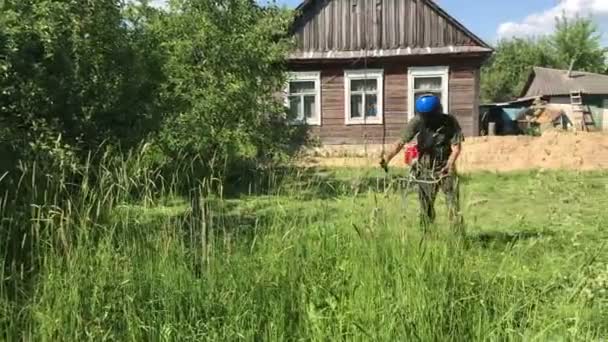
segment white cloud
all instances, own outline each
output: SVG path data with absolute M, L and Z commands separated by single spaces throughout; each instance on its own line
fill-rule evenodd
M 530 36 L 547 34 L 553 31 L 555 23 L 555 18 L 561 16 L 563 12 L 568 17 L 572 17 L 578 14 L 585 16 L 591 14 L 603 29 L 608 29 L 608 0 L 562 0 L 559 4 L 543 12 L 531 14 L 519 22 L 507 22 L 500 24 L 497 34 L 499 38 L 504 38 Z

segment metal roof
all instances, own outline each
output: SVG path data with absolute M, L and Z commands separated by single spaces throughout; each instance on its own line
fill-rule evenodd
M 529 97 L 524 97 L 520 98 L 510 101 L 495 103 L 485 103 L 480 105 L 480 107 L 506 107 L 516 105 L 520 105 L 525 106 L 526 103 L 531 102 L 532 102 L 537 99 L 543 99 L 544 96 L 527 96 Z
M 522 92 L 523 97 L 539 96 L 568 95 L 572 92 L 576 91 L 580 91 L 585 94 L 608 94 L 608 75 L 577 71 L 572 71 L 568 77 L 568 70 L 553 69 L 540 67 L 534 67 Z

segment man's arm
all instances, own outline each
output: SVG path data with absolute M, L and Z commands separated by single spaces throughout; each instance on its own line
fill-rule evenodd
M 419 120 L 415 117 L 409 121 L 403 133 L 402 138 L 395 142 L 392 149 L 385 155 L 382 152 L 381 159 L 381 166 L 386 169 L 391 160 L 398 154 L 405 145 L 413 139 L 418 132 L 419 128 Z
M 446 165 L 443 170 L 443 173 L 449 173 L 453 172 L 456 162 L 461 152 L 461 143 L 456 143 L 458 144 L 452 144 L 451 149 L 451 153 L 448 160 Z
M 460 127 L 457 120 L 453 117 L 454 134 L 451 140 L 451 152 L 446 165 L 443 169 L 441 173 L 452 173 L 456 164 L 457 159 L 460 155 L 462 148 L 462 143 L 464 140 L 464 136 Z
M 388 153 L 386 156 L 381 156 L 386 162 L 386 164 L 390 163 L 390 162 L 399 152 L 404 147 L 405 143 L 403 139 L 401 139 L 394 143 L 393 147 Z

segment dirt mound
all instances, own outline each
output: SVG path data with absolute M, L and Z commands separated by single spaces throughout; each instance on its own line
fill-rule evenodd
M 540 137 L 522 136 L 482 137 L 468 138 L 463 147 L 463 152 L 458 163 L 458 169 L 465 172 L 476 171 L 510 171 L 536 169 L 549 169 L 594 170 L 608 169 L 608 135 L 600 133 L 577 133 L 547 132 Z M 306 165 L 363 167 L 365 166 L 377 166 L 377 158 L 374 153 L 366 157 L 359 156 L 347 157 L 310 157 L 303 161 Z M 395 166 L 403 166 L 403 156 L 399 155 L 391 164 Z

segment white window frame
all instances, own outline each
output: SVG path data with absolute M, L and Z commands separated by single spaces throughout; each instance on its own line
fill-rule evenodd
M 289 99 L 290 93 L 290 82 L 295 81 L 314 81 L 315 85 L 315 111 L 316 117 L 309 119 L 307 119 L 304 115 L 291 121 L 292 124 L 305 124 L 313 126 L 320 126 L 322 121 L 321 102 L 321 75 L 320 71 L 313 71 L 309 72 L 290 72 L 285 87 L 285 94 L 284 99 L 286 108 L 290 108 L 290 103 Z M 301 105 L 304 106 L 304 101 L 301 101 Z
M 345 125 L 379 124 L 382 124 L 384 115 L 383 110 L 383 105 L 384 93 L 383 89 L 384 81 L 384 70 L 380 69 L 364 69 L 362 70 L 345 70 L 344 74 L 345 108 Z M 373 118 L 367 118 L 364 112 L 362 118 L 351 118 L 351 80 L 364 80 L 366 79 L 375 79 L 377 82 L 377 115 Z
M 408 119 L 414 118 L 415 112 L 415 99 L 414 92 L 415 78 L 434 77 L 441 77 L 442 81 L 442 101 L 443 111 L 448 114 L 449 110 L 449 66 L 432 66 L 428 67 L 408 67 Z

